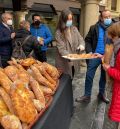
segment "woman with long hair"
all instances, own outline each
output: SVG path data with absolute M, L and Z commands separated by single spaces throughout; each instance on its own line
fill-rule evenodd
M 72 79 L 73 77 L 75 72 L 78 71 L 79 71 L 80 65 L 80 61 L 73 61 L 75 62 L 69 61 L 67 60 L 62 57 L 63 56 L 70 54 L 74 54 L 78 52 L 78 50 L 82 51 L 84 50 L 84 46 L 85 44 L 83 39 L 78 30 L 73 24 L 73 16 L 72 12 L 68 9 L 66 9 L 62 11 L 60 16 L 59 19 L 56 31 L 56 33 L 55 37 L 57 49 L 56 60 L 56 67 L 62 69 L 63 72 L 70 75 Z

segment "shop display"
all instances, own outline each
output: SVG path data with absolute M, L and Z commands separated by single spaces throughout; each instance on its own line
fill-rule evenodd
M 55 67 L 47 63 L 43 63 L 36 60 L 32 58 L 30 58 L 19 60 L 12 58 L 13 59 L 7 63 L 11 64 L 5 68 L 4 69 L 0 68 L 0 96 L 0 118 L 1 128 L 6 129 L 28 129 L 32 128 L 32 126 L 41 116 L 47 109 L 50 105 L 52 101 L 53 94 L 54 94 L 58 86 L 60 73 L 59 72 Z

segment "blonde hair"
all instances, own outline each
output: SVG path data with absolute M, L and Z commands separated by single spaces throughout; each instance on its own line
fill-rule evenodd
M 19 27 L 21 29 L 27 29 L 29 24 L 30 27 L 30 23 L 27 21 L 24 20 L 20 22 Z
M 111 36 L 113 38 L 117 36 L 120 37 L 120 22 L 118 22 L 113 24 L 108 28 L 108 32 L 107 30 L 109 36 Z

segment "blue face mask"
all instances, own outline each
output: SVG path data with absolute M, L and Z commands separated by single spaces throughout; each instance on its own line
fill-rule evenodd
M 66 23 L 66 27 L 68 27 L 72 26 L 72 20 L 68 20 Z
M 110 19 L 104 19 L 104 24 L 107 26 L 109 26 L 112 22 L 113 21 L 109 18 Z

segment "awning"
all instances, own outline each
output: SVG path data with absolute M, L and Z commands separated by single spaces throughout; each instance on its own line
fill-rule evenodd
M 57 14 L 55 9 L 53 5 L 49 4 L 47 4 L 35 3 L 31 6 L 30 11 L 32 11 L 44 13 L 49 13 L 57 15 L 55 14 Z
M 11 10 L 16 11 L 20 11 L 21 9 L 21 0 L 11 0 L 7 1 L 3 1 L 1 4 L 0 2 L 0 8 Z
M 73 14 L 78 15 L 80 15 L 80 8 L 76 8 L 70 7 L 69 8 Z
M 0 1 L 0 8 L 5 9 L 12 9 L 13 8 L 12 1 L 11 3 L 7 2 L 9 3 L 1 3 Z

